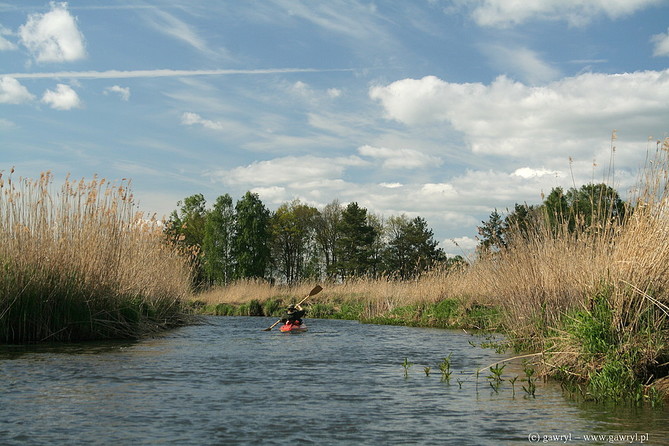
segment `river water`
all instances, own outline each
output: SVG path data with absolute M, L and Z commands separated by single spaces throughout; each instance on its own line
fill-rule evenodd
M 484 339 L 459 331 L 369 325 L 337 320 L 308 320 L 308 333 L 281 333 L 277 330 L 261 331 L 275 321 L 271 318 L 209 317 L 202 324 L 178 329 L 156 338 L 136 342 L 27 347 L 0 346 L 0 444 L 5 445 L 265 445 L 304 444 L 327 445 L 482 445 L 513 444 L 669 444 L 669 409 L 612 407 L 569 400 L 557 384 L 537 382 L 535 397 L 529 397 L 521 387 L 524 369 L 520 363 L 506 367 L 504 381 L 497 392 L 488 384 L 488 372 L 476 376 L 476 370 L 511 355 L 498 354 L 492 349 L 478 347 Z M 451 353 L 451 384 L 441 380 L 437 364 Z M 403 358 L 415 364 L 404 375 Z M 514 388 L 507 380 L 520 374 Z M 430 376 L 425 375 L 424 366 L 431 366 Z

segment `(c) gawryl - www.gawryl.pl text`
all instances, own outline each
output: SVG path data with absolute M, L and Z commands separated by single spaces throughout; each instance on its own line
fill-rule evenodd
M 575 442 L 582 443 L 599 442 L 597 443 L 605 442 L 611 444 L 643 444 L 649 441 L 650 436 L 649 433 L 638 433 L 633 433 L 623 434 L 619 433 L 615 434 L 591 434 L 575 435 L 571 433 L 550 434 L 530 433 L 527 438 L 530 443 L 563 443 L 565 444 Z

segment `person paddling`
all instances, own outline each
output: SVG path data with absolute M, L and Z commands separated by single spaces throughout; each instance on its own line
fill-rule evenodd
M 290 305 L 287 310 L 285 315 L 281 320 L 282 323 L 294 325 L 302 325 L 303 321 L 302 320 L 306 313 L 306 309 L 305 311 L 300 304 L 295 305 Z
M 275 326 L 281 322 L 285 323 L 290 320 L 294 321 L 298 321 L 302 323 L 301 319 L 307 313 L 300 305 L 310 297 L 315 295 L 322 291 L 322 287 L 320 285 L 316 285 L 310 292 L 307 296 L 302 299 L 299 303 L 295 305 L 291 305 L 288 309 L 284 317 L 280 319 L 273 324 L 269 327 L 262 331 L 269 331 Z M 293 325 L 293 322 L 287 327 L 299 327 L 302 331 L 306 330 L 306 327 L 301 327 L 297 324 Z M 281 331 L 289 331 L 287 330 L 283 330 L 283 326 Z

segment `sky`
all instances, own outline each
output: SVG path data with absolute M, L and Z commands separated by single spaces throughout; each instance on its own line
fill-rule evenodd
M 377 216 L 422 216 L 448 254 L 468 254 L 476 245 L 477 228 L 496 208 L 503 214 L 517 203 L 538 204 L 553 188 L 605 182 L 625 196 L 634 185 L 647 156 L 669 132 L 669 0 L 416 0 L 412 1 L 302 0 L 152 0 L 69 1 L 0 0 L 0 171 L 31 179 L 51 170 L 58 185 L 69 174 L 74 178 L 130 179 L 139 210 L 168 216 L 182 198 L 202 192 L 209 205 L 226 192 L 236 201 L 248 190 L 256 193 L 270 210 L 296 199 L 320 209 L 331 201 L 355 202 Z

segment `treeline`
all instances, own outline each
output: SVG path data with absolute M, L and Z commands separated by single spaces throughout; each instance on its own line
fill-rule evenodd
M 496 209 L 491 213 L 489 219 L 478 226 L 479 241 L 478 252 L 493 252 L 508 248 L 517 238 L 526 239 L 537 236 L 537 231 L 548 231 L 554 235 L 563 232 L 578 234 L 593 230 L 602 231 L 612 227 L 612 223 L 622 223 L 627 212 L 631 212 L 627 205 L 620 197 L 617 191 L 604 183 L 583 185 L 579 188 L 571 188 L 565 192 L 561 187 L 553 188 L 540 205 L 515 204 L 513 209 L 503 218 Z
M 447 258 L 424 219 L 420 217 L 410 218 L 405 215 L 395 216 L 386 219 L 372 214 L 355 202 L 345 206 L 336 200 L 319 209 L 295 200 L 281 205 L 275 212 L 271 212 L 255 193 L 248 192 L 235 203 L 229 194 L 219 196 L 209 209 L 203 194 L 192 195 L 177 203 L 178 209 L 173 211 L 165 226 L 165 233 L 169 240 L 190 254 L 195 270 L 195 284 L 199 286 L 224 285 L 237 280 L 255 278 L 292 284 L 308 279 L 346 280 L 355 277 L 378 277 L 385 275 L 402 280 L 412 279 L 437 266 L 448 267 L 463 261 L 462 257 Z

